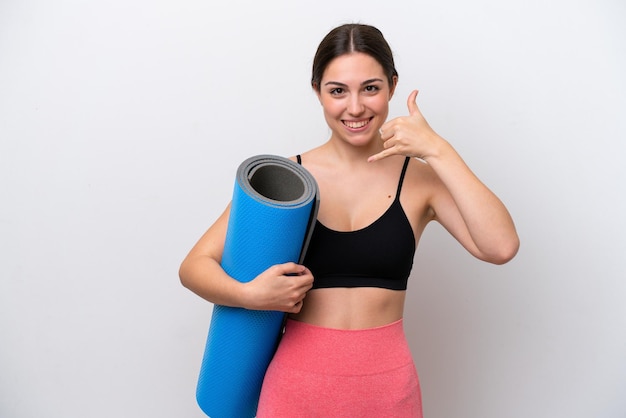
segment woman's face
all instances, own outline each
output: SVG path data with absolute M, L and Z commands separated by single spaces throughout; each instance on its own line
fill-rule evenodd
M 390 86 L 382 67 L 375 59 L 365 53 L 351 53 L 334 58 L 326 68 L 320 83 L 318 96 L 323 108 L 326 121 L 332 131 L 334 138 L 342 140 L 356 146 L 365 146 L 373 143 L 372 139 L 379 138 L 379 129 L 386 120 L 388 113 L 388 104 L 393 94 L 396 80 L 394 78 L 394 86 Z

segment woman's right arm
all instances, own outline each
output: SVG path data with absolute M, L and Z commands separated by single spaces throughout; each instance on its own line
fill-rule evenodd
M 299 312 L 302 306 L 302 302 L 313 282 L 313 277 L 310 271 L 303 266 L 293 263 L 278 264 L 270 267 L 250 282 L 242 283 L 231 277 L 224 271 L 220 264 L 223 252 L 230 210 L 230 204 L 224 212 L 192 248 L 181 264 L 179 271 L 179 275 L 182 285 L 201 297 L 215 304 L 258 310 L 274 310 L 295 313 Z

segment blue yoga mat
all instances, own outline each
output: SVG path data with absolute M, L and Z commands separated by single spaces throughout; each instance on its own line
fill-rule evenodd
M 245 160 L 239 167 L 237 171 L 224 250 L 221 265 L 230 276 L 242 282 L 248 282 L 272 265 L 288 262 L 302 262 L 316 217 L 319 203 L 317 185 L 313 177 L 300 165 L 286 158 L 269 155 L 260 155 Z M 272 358 L 281 333 L 285 314 L 277 311 L 257 311 L 214 305 L 209 331 L 197 386 L 196 398 L 201 409 L 211 418 L 249 418 L 255 417 L 262 383 L 267 367 Z

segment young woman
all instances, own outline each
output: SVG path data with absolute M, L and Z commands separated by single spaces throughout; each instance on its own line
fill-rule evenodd
M 318 97 L 331 133 L 330 138 L 320 146 L 294 158 L 312 173 L 320 188 L 320 206 L 317 221 L 304 265 L 290 263 L 273 266 L 248 283 L 241 283 L 228 276 L 220 266 L 229 212 L 228 208 L 195 245 L 181 265 L 180 274 L 183 285 L 213 303 L 254 309 L 286 311 L 290 314 L 281 343 L 265 377 L 257 417 L 422 417 L 422 409 L 418 377 L 404 333 L 402 320 L 407 284 L 417 244 L 424 229 L 430 221 L 438 221 L 472 254 L 482 260 L 497 264 L 508 262 L 517 252 L 519 242 L 512 219 L 504 205 L 472 172 L 450 144 L 429 127 L 416 104 L 417 90 L 411 93 L 407 100 L 408 115 L 387 121 L 389 100 L 393 97 L 398 79 L 391 50 L 379 29 L 368 25 L 348 24 L 333 29 L 320 43 L 313 64 L 312 86 Z

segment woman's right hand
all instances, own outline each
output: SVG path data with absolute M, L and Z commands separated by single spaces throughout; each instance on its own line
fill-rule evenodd
M 281 311 L 289 313 L 297 313 L 301 310 L 306 293 L 312 288 L 313 282 L 313 276 L 310 270 L 303 266 L 292 262 L 279 264 L 270 267 L 251 281 L 245 284 L 244 288 L 246 291 L 246 308 L 256 310 L 270 310 Z

